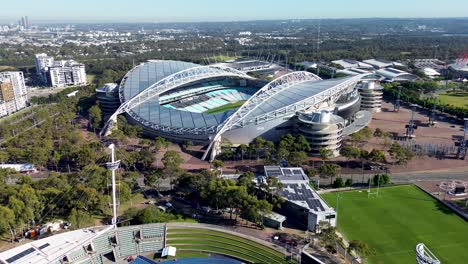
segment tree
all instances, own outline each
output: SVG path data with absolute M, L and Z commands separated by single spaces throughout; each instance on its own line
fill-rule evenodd
M 369 256 L 375 254 L 375 250 L 374 250 L 368 246 L 369 245 L 364 242 L 359 240 L 352 240 L 349 244 L 348 251 L 351 252 L 352 250 L 356 251 L 359 255 L 364 256 Z
M 171 220 L 175 219 L 175 216 L 171 214 L 163 212 L 158 208 L 154 206 L 149 206 L 139 211 L 136 216 L 136 220 L 138 224 L 159 223 L 167 222 Z
M 224 166 L 224 162 L 220 160 L 214 160 L 210 163 L 212 163 L 212 165 L 216 171 L 218 175 L 218 172 L 220 175 L 221 171 L 219 169 L 223 167 Z
M 297 151 L 301 151 L 308 152 L 312 150 L 308 141 L 303 135 L 299 135 L 296 139 L 294 145 L 295 150 Z
M 321 177 L 326 178 L 330 178 L 330 185 L 332 185 L 333 178 L 335 177 L 339 174 L 340 166 L 336 164 L 324 164 L 320 166 L 319 171 Z
M 102 112 L 98 104 L 97 104 L 93 106 L 88 110 L 89 114 L 90 121 L 93 128 L 95 129 L 100 127 L 102 120 Z
M 371 129 L 367 127 L 364 127 L 364 128 L 357 132 L 351 135 L 351 138 L 353 142 L 358 143 L 363 142 L 368 140 L 372 137 L 373 133 Z
M 345 186 L 349 187 L 353 185 L 353 180 L 351 178 L 347 178 L 349 179 L 346 179 L 345 184 Z
M 333 184 L 333 187 L 336 188 L 341 188 L 345 187 L 345 183 L 343 179 L 341 177 L 337 177 L 339 178 L 336 178 Z
M 305 171 L 306 174 L 310 180 L 316 176 L 318 172 L 317 171 L 315 168 L 307 168 Z
M 384 151 L 376 149 L 373 149 L 369 154 L 369 160 L 373 161 L 374 162 L 381 163 L 385 163 L 386 161 L 385 155 Z
M 14 234 L 13 229 L 12 231 L 15 221 L 15 216 L 14 211 L 7 207 L 3 206 L 0 205 L 0 235 L 2 235 L 8 232 L 10 232 L 12 236 L 12 241 L 14 238 Z
M 294 151 L 289 154 L 288 161 L 290 166 L 300 166 L 307 163 L 309 159 L 307 153 L 303 151 Z
M 152 152 L 148 149 L 141 149 L 139 153 L 139 157 L 138 161 L 140 162 L 144 169 L 147 169 L 151 167 L 151 165 L 154 161 L 154 157 Z
M 77 229 L 79 229 L 87 226 L 91 224 L 93 220 L 92 216 L 87 212 L 82 210 L 78 210 L 74 208 L 71 211 L 69 218 L 69 220 L 72 224 L 72 228 Z
M 345 146 L 340 150 L 340 154 L 346 158 L 347 158 L 347 165 L 349 161 L 351 159 L 357 159 L 359 158 L 361 154 L 361 150 L 358 148 L 354 146 Z
M 333 157 L 333 152 L 329 149 L 323 148 L 319 148 L 319 153 L 321 160 L 322 158 L 323 163 L 327 160 L 328 160 Z
M 248 146 L 244 144 L 241 144 L 236 150 L 236 151 L 240 156 L 242 161 L 244 158 L 245 153 L 249 152 L 248 151 Z
M 178 177 L 181 173 L 180 165 L 185 161 L 183 159 L 178 152 L 171 150 L 165 153 L 162 159 L 163 164 L 164 164 L 163 174 L 167 177 L 169 177 L 171 182 L 171 189 L 172 187 L 172 183 L 174 179 Z
M 396 142 L 391 145 L 389 152 L 394 159 L 396 160 L 397 164 L 406 164 L 414 157 L 414 153 L 410 150 L 406 148 L 403 147 Z
M 377 174 L 372 178 L 372 182 L 374 186 L 379 186 L 386 185 L 391 183 L 391 179 L 389 175 L 387 174 Z

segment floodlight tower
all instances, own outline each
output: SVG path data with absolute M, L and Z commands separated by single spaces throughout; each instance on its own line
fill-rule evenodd
M 433 108 L 430 115 L 429 120 L 429 126 L 434 126 L 435 124 L 436 116 L 437 102 L 437 98 L 435 98 Z
M 414 132 L 415 129 L 417 129 L 417 125 L 415 125 L 414 120 L 414 116 L 417 105 L 415 104 L 411 104 L 411 117 L 409 123 L 405 126 L 406 128 L 406 135 L 407 139 L 412 139 Z
M 401 94 L 402 86 L 398 86 L 398 92 L 396 100 L 394 107 L 394 112 L 399 112 L 400 108 Z
M 120 164 L 120 160 L 115 161 L 115 146 L 116 145 L 112 144 L 107 148 L 111 149 L 111 162 L 107 162 L 106 165 L 108 169 L 112 172 L 112 205 L 113 211 L 112 224 L 115 229 L 117 228 L 117 206 L 118 204 L 116 196 L 116 185 L 115 172 L 118 168 Z
M 468 141 L 467 137 L 468 135 L 468 118 L 464 118 L 464 134 L 462 139 L 460 142 L 458 150 L 458 158 L 464 160 L 466 156 L 467 152 L 468 145 Z

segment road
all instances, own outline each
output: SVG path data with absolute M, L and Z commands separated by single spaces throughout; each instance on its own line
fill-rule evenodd
M 463 180 L 468 181 L 468 167 L 463 168 L 449 169 L 441 170 L 421 171 L 398 173 L 391 173 L 391 179 L 393 183 L 414 183 L 420 181 L 432 181 L 455 180 Z M 364 176 L 361 174 L 342 174 L 341 177 L 345 179 L 352 178 L 354 182 L 367 182 L 368 178 L 373 177 L 374 173 L 370 174 L 364 174 Z M 328 184 L 330 180 L 326 179 L 321 179 L 321 182 Z

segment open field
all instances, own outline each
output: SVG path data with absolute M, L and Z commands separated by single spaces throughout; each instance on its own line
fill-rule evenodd
M 458 91 L 454 92 L 445 92 L 439 95 L 439 97 L 438 97 L 442 103 L 456 106 L 461 107 L 468 108 L 468 92 Z
M 210 61 L 223 62 L 225 62 L 235 60 L 240 57 L 238 56 L 232 56 L 220 55 L 216 55 L 218 56 L 213 56 L 209 58 Z
M 254 263 L 288 263 L 282 253 L 268 247 L 247 239 L 237 236 L 218 231 L 190 228 L 169 228 L 167 235 L 167 245 L 178 247 L 178 252 L 196 252 L 215 253 L 233 257 Z
M 236 101 L 238 102 L 231 103 L 218 107 L 211 109 L 210 109 L 204 113 L 210 114 L 214 114 L 223 112 L 231 109 L 238 108 L 244 104 L 246 102 L 244 101 Z
M 337 197 L 339 193 L 338 220 L 338 230 L 349 240 L 360 240 L 366 242 L 371 248 L 375 250 L 375 254 L 366 258 L 366 263 L 415 263 L 415 246 L 419 243 L 423 243 L 444 263 L 463 263 L 468 257 L 468 240 L 465 236 L 468 232 L 468 223 L 442 204 L 413 185 L 381 188 L 378 197 L 368 198 L 367 191 L 355 191 L 324 194 L 325 200 L 333 207 L 337 207 Z
M 16 71 L 19 70 L 15 67 L 10 66 L 0 65 L 0 71 Z
M 91 74 L 87 74 L 87 84 L 93 84 L 96 77 L 95 75 Z

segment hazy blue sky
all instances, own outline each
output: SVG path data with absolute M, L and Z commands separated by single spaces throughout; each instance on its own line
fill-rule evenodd
M 2 22 L 15 20 L 22 15 L 28 15 L 31 20 L 64 21 L 127 21 L 136 22 L 221 21 L 269 19 L 316 18 L 352 18 L 375 17 L 468 17 L 468 0 L 332 0 L 328 1 L 324 0 L 69 0 L 1 0 L 0 18 Z

